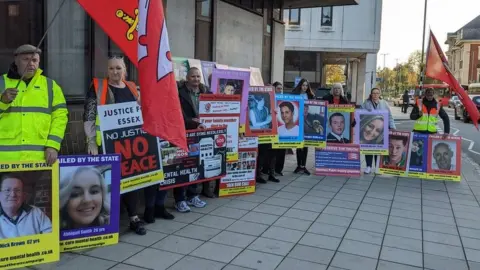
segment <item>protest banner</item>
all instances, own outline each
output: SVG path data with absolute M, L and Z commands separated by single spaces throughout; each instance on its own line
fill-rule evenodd
M 377 110 L 373 111 L 363 110 L 356 110 L 354 114 L 357 125 L 355 127 L 354 143 L 360 145 L 361 154 L 370 155 L 388 155 L 388 137 L 389 113 L 385 110 Z
M 257 155 L 258 155 L 258 137 L 243 137 L 239 139 L 239 160 L 235 162 L 231 162 L 227 163 L 226 176 L 220 179 L 219 193 L 219 197 L 242 195 L 251 194 L 255 192 Z
M 388 175 L 401 176 L 407 176 L 407 168 L 410 143 L 411 132 L 397 131 L 389 131 L 389 151 L 387 156 L 381 156 L 378 162 L 379 164 L 377 167 L 379 173 Z
M 264 83 L 260 69 L 255 67 L 250 67 L 250 74 L 251 72 L 250 79 L 250 86 L 264 86 Z
M 59 157 L 60 165 L 60 197 L 59 209 L 60 219 L 60 251 L 64 252 L 117 244 L 119 239 L 120 201 L 120 155 L 81 156 L 67 156 Z
M 188 62 L 189 70 L 194 67 L 198 69 L 200 73 L 200 82 L 205 85 L 206 84 L 203 72 L 202 64 L 200 60 L 196 59 L 188 59 Z
M 241 111 L 240 102 L 240 95 L 221 95 L 201 94 L 199 98 L 199 118 L 201 124 L 208 128 L 213 128 L 227 126 L 227 161 L 238 161 L 238 149 L 239 127 L 240 109 Z
M 427 178 L 427 165 L 428 143 L 428 139 L 429 135 L 427 134 L 416 133 L 412 133 L 410 145 L 410 150 L 408 158 L 408 165 L 407 169 L 408 177 L 419 178 Z
M 248 93 L 250 78 L 250 71 L 231 70 L 231 67 L 227 70 L 217 68 L 213 70 L 212 74 L 211 87 L 211 92 L 215 94 L 236 95 L 241 95 L 241 101 L 240 123 L 239 132 L 241 133 L 245 133 L 246 117 L 246 113 L 248 105 Z
M 246 136 L 261 136 L 264 138 L 269 138 L 269 143 L 274 142 L 278 142 L 277 126 L 278 126 L 275 110 L 275 95 L 274 88 L 270 86 L 252 86 L 249 88 L 248 101 L 248 114 L 246 126 Z
M 146 133 L 142 128 L 143 121 L 140 106 L 135 102 L 128 102 L 108 105 L 98 106 L 98 114 L 100 118 L 100 128 L 102 136 L 102 140 L 103 152 L 107 154 L 121 154 L 121 185 L 120 192 L 121 194 L 156 184 L 163 181 L 163 175 L 161 157 L 157 138 Z
M 276 106 L 278 127 L 277 130 L 280 142 L 272 144 L 272 148 L 279 149 L 302 148 L 304 144 L 303 140 L 304 130 L 304 99 L 301 95 L 283 94 L 275 94 L 276 102 Z
M 328 143 L 325 148 L 315 148 L 315 175 L 340 176 L 359 176 L 361 172 L 360 155 L 360 149 L 359 145 L 351 144 L 342 144 Z
M 311 100 L 305 100 L 304 111 L 304 146 L 311 146 L 319 148 L 326 148 L 326 135 L 327 117 L 326 119 L 327 111 L 327 101 Z
M 353 122 L 353 114 L 355 110 L 355 106 L 351 104 L 329 104 L 327 111 L 328 120 L 327 131 L 327 143 L 336 143 L 349 144 L 353 143 L 351 123 Z
M 160 189 L 165 190 L 177 187 L 219 179 L 226 175 L 227 135 L 227 127 L 220 128 L 212 128 L 201 130 L 188 130 L 186 135 L 189 151 L 187 152 L 179 148 L 172 145 L 167 141 L 160 141 L 162 155 L 165 180 L 160 183 Z
M 445 139 L 443 139 L 442 135 L 435 135 L 431 134 L 428 139 L 427 169 L 427 179 L 438 180 L 461 181 L 461 137 L 457 136 L 449 136 Z
M 220 64 L 216 63 L 215 66 L 216 69 L 220 69 L 227 70 L 229 69 L 229 66 L 228 65 Z
M 50 167 L 43 161 L 0 163 L 0 173 L 1 185 L 0 200 L 2 215 L 0 215 L 0 269 L 8 269 L 32 266 L 33 265 L 54 262 L 60 260 L 59 235 L 59 196 L 58 161 Z
M 201 61 L 201 63 L 202 71 L 205 83 L 205 84 L 207 87 L 211 87 L 211 81 L 213 70 L 214 68 L 215 70 L 215 62 L 203 61 Z
M 185 80 L 188 72 L 189 67 L 188 60 L 187 58 L 179 57 L 172 57 L 173 70 L 175 75 L 175 80 L 178 81 Z

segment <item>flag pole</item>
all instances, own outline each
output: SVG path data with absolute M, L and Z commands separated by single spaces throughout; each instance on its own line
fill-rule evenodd
M 421 53 L 420 72 L 420 78 L 419 87 L 420 92 L 422 92 L 423 88 L 424 78 L 425 74 L 424 55 L 425 51 L 425 47 L 426 27 L 427 7 L 427 0 L 424 0 L 424 12 L 423 23 L 422 48 Z
M 38 51 L 39 48 L 43 42 L 46 37 L 49 30 L 59 13 L 64 4 L 65 4 L 66 0 L 63 0 L 54 15 L 52 19 L 49 23 L 42 37 L 37 45 L 35 49 L 35 51 Z M 21 82 L 24 78 L 25 73 L 28 67 L 28 65 L 27 65 L 24 70 L 20 79 L 15 87 L 17 90 Z

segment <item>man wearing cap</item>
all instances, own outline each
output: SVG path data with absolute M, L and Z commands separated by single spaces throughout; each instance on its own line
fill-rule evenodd
M 443 120 L 444 126 L 444 139 L 447 137 L 450 131 L 450 124 L 448 115 L 442 107 L 440 103 L 435 100 L 434 96 L 434 92 L 432 88 L 425 89 L 425 94 L 424 98 L 418 98 L 416 104 L 413 109 L 410 115 L 410 120 L 415 120 L 414 127 L 413 131 L 418 133 L 435 134 L 437 133 L 437 128 L 438 116 Z
M 39 67 L 41 50 L 29 44 L 18 47 L 14 54 L 14 60 L 7 74 L 0 76 L 0 161 L 23 161 L 46 160 L 48 164 L 52 164 L 56 161 L 68 120 L 68 113 L 64 96 L 61 88 L 53 80 L 41 75 L 43 71 Z

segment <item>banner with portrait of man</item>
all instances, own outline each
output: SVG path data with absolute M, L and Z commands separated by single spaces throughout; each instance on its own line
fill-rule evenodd
M 327 111 L 327 143 L 334 143 L 349 144 L 353 143 L 352 132 L 353 131 L 351 127 L 353 120 L 353 113 L 355 110 L 355 106 L 351 104 L 339 105 L 333 104 L 329 104 Z
M 427 179 L 440 180 L 461 181 L 461 137 L 457 136 L 449 136 L 445 139 L 443 139 L 442 135 L 430 135 L 428 141 L 427 168 Z
M 53 166 L 49 166 L 43 161 L 31 161 L 33 162 L 0 163 L 0 269 L 8 269 L 25 267 L 33 265 L 54 262 L 60 260 L 59 235 L 59 194 L 58 161 Z
M 311 146 L 319 148 L 325 148 L 326 146 L 327 117 L 327 102 L 318 100 L 305 100 L 304 109 L 304 146 Z
M 279 138 L 279 143 L 272 143 L 272 147 L 277 149 L 284 148 L 299 148 L 303 147 L 304 123 L 304 99 L 302 95 L 282 94 L 276 94 L 276 106 L 278 127 L 277 130 Z
M 407 174 L 408 157 L 409 153 L 411 132 L 395 131 L 389 131 L 389 151 L 387 156 L 380 156 L 378 169 L 381 174 L 400 176 L 406 176 Z
M 248 119 L 246 127 L 246 136 L 261 136 L 262 140 L 262 143 L 267 143 L 278 142 L 277 125 L 277 120 L 275 112 L 275 92 L 273 86 L 252 86 L 249 88 L 248 99 Z
M 355 113 L 356 124 L 355 129 L 354 144 L 360 144 L 361 154 L 370 155 L 388 155 L 388 146 L 389 148 L 388 139 L 388 129 L 389 115 L 388 111 L 384 110 L 369 111 L 367 110 L 356 110 Z

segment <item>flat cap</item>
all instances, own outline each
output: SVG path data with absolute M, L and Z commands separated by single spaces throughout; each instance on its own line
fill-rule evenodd
M 23 54 L 29 54 L 36 53 L 40 54 L 42 53 L 41 49 L 35 47 L 35 46 L 29 44 L 25 44 L 20 46 L 15 50 L 14 55 L 15 56 Z

